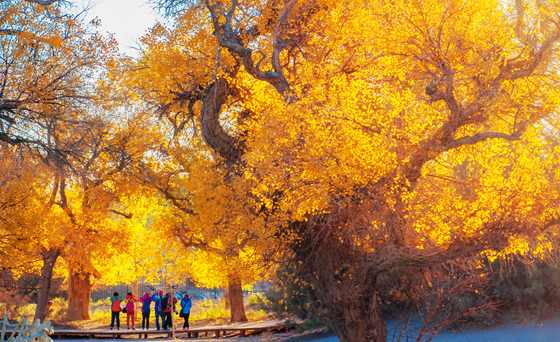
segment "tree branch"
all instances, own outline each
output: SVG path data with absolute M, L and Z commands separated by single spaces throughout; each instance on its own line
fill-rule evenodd
M 243 154 L 243 147 L 242 142 L 228 134 L 223 128 L 220 122 L 219 117 L 222 106 L 226 103 L 228 95 L 232 93 L 232 90 L 224 79 L 220 78 L 207 87 L 207 92 L 202 105 L 200 120 L 203 137 L 207 144 L 225 159 L 231 163 L 237 162 Z
M 280 94 L 285 94 L 290 87 L 284 77 L 277 72 L 268 71 L 264 72 L 255 66 L 255 62 L 252 55 L 254 50 L 244 47 L 235 35 L 232 26 L 232 19 L 235 13 L 236 8 L 238 4 L 237 0 L 233 1 L 231 7 L 225 16 L 225 23 L 221 24 L 220 18 L 218 16 L 217 6 L 210 3 L 210 0 L 205 0 L 205 4 L 210 12 L 212 21 L 214 28 L 214 33 L 220 46 L 227 48 L 232 54 L 241 58 L 245 69 L 249 74 L 256 78 L 267 82 L 276 88 Z M 278 55 L 282 51 L 277 51 Z M 281 70 L 281 67 L 275 70 Z M 288 10 L 292 8 L 288 6 Z
M 450 142 L 444 147 L 443 151 L 447 151 L 453 149 L 466 145 L 473 145 L 486 140 L 491 139 L 503 139 L 513 141 L 521 139 L 516 135 L 510 135 L 502 133 L 492 132 L 486 132 L 484 133 L 479 133 L 472 136 L 467 136 L 455 139 Z
M 23 0 L 30 3 L 35 3 L 46 7 L 58 2 L 62 2 L 64 0 Z
M 458 129 L 469 124 L 484 122 L 488 118 L 484 113 L 484 103 L 490 102 L 498 93 L 504 81 L 511 81 L 530 76 L 540 63 L 544 54 L 553 47 L 560 38 L 560 29 L 555 35 L 548 38 L 534 55 L 532 59 L 506 63 L 501 69 L 500 74 L 481 91 L 469 106 L 462 108 L 453 95 L 453 71 L 443 61 L 441 65 L 443 76 L 433 82 L 425 89 L 430 96 L 430 102 L 444 100 L 450 113 L 449 119 L 429 138 L 420 143 L 405 167 L 405 176 L 412 185 L 421 177 L 421 169 L 426 162 L 434 159 L 442 153 L 463 145 L 471 144 L 494 138 L 501 138 L 509 140 L 517 140 L 523 131 L 518 129 L 513 135 L 494 133 L 480 133 L 473 136 L 454 139 Z M 436 90 L 437 86 L 444 78 L 447 85 L 446 91 L 442 93 Z
M 288 84 L 283 73 L 283 69 L 280 63 L 279 57 L 281 52 L 284 48 L 289 46 L 290 44 L 283 41 L 284 40 L 279 40 L 279 34 L 280 28 L 285 22 L 288 14 L 292 9 L 297 0 L 291 0 L 282 12 L 279 17 L 274 29 L 273 34 L 273 50 L 272 54 L 271 61 L 272 66 L 278 77 L 283 83 Z
M 0 35 L 11 36 L 16 36 L 22 38 L 30 38 L 36 41 L 41 42 L 47 44 L 51 45 L 50 44 L 49 40 L 38 36 L 32 33 L 20 30 L 10 29 L 0 29 Z
M 499 251 L 507 246 L 511 233 L 518 233 L 536 228 L 529 223 L 525 223 L 514 220 L 507 221 L 497 221 L 486 224 L 482 229 L 485 233 L 485 235 L 455 240 L 445 248 L 440 248 L 422 249 L 411 247 L 386 247 L 377 253 L 368 256 L 368 267 L 376 274 L 401 266 L 410 266 L 419 267 L 428 266 L 463 257 L 472 257 L 486 250 L 492 250 Z M 560 216 L 549 219 L 544 225 L 538 227 L 539 231 L 544 231 L 553 226 L 560 224 Z
M 212 253 L 217 255 L 221 255 L 223 253 L 220 249 L 209 246 L 208 244 L 197 238 L 195 239 L 194 235 L 191 235 L 188 240 L 185 237 L 183 233 L 178 233 L 177 235 L 184 246 L 188 248 L 195 248 Z
M 124 217 L 125 218 L 130 220 L 133 216 L 133 214 L 131 213 L 127 213 L 127 214 L 119 212 L 119 211 L 112 209 L 109 210 L 109 211 L 116 214 Z

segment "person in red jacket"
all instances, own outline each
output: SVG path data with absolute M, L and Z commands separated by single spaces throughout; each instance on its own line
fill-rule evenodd
M 129 292 L 125 298 L 127 314 L 127 329 L 130 329 L 130 321 L 132 324 L 132 330 L 135 330 L 135 315 L 136 305 L 137 299 Z

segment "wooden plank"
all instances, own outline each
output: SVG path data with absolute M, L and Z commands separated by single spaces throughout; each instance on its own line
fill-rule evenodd
M 176 334 L 183 336 L 183 337 L 196 338 L 203 336 L 208 337 L 213 332 L 217 338 L 227 334 L 228 332 L 233 333 L 239 332 L 241 336 L 247 336 L 250 332 L 267 331 L 278 329 L 284 329 L 288 327 L 281 321 L 270 321 L 266 322 L 246 323 L 230 325 L 207 326 L 192 328 L 189 330 L 176 330 Z M 172 330 L 129 330 L 118 330 L 118 331 L 106 329 L 94 330 L 74 330 L 62 329 L 55 331 L 53 335 L 58 339 L 62 339 L 63 337 L 84 336 L 91 338 L 107 336 L 115 338 L 123 336 L 137 335 L 141 338 L 148 338 L 152 335 L 160 335 L 172 337 Z

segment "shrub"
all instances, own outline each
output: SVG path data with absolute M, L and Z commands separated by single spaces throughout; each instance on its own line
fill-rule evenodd
M 309 329 L 327 326 L 326 321 L 321 316 L 321 308 L 315 305 L 315 299 L 316 297 L 314 288 L 297 274 L 292 266 L 285 266 L 277 271 L 276 277 L 277 281 L 275 285 L 265 294 L 265 299 L 262 304 L 262 308 L 267 312 L 273 313 L 277 316 L 282 317 L 294 316 L 304 322 L 300 325 L 305 329 Z
M 381 295 L 382 302 L 381 307 L 385 315 L 396 317 L 406 317 L 413 313 L 423 316 L 422 320 L 427 323 L 426 327 L 435 331 L 450 326 L 456 327 L 468 323 L 474 322 L 479 324 L 494 321 L 498 300 L 491 295 L 489 281 L 486 275 L 488 270 L 473 260 L 458 260 L 431 267 L 419 268 L 406 267 L 394 269 L 380 279 L 378 289 Z
M 227 318 L 229 315 L 223 303 L 222 304 L 220 300 L 218 303 L 215 303 L 210 300 L 205 299 L 200 305 L 200 309 L 194 310 L 192 311 L 191 316 L 193 320 L 206 320 L 208 319 L 213 320 L 217 320 Z
M 36 308 L 36 304 L 30 304 L 30 294 L 23 295 L 15 291 L 0 292 L 0 317 L 7 316 L 9 320 L 18 321 L 23 317 L 30 319 L 33 317 Z
M 68 302 L 66 299 L 57 297 L 52 300 L 53 304 L 51 308 L 51 312 L 49 313 L 48 318 L 52 320 L 62 320 L 66 315 L 68 308 Z
M 90 316 L 92 320 L 104 322 L 109 322 L 111 319 L 111 312 L 110 310 L 102 309 L 97 309 L 92 311 Z
M 261 307 L 266 306 L 265 300 L 266 301 L 267 300 L 265 296 L 257 294 L 253 294 L 248 297 L 248 304 L 246 304 L 250 307 Z
M 539 319 L 544 319 L 549 317 L 557 311 L 560 300 L 560 260 L 548 263 L 539 259 L 529 259 L 526 257 L 518 255 L 512 255 L 509 260 L 503 261 L 497 260 L 491 263 L 487 262 L 493 271 L 489 278 L 491 295 L 495 296 L 501 303 L 500 308 L 501 310 L 525 317 L 530 316 Z M 508 264 L 504 267 L 505 262 Z

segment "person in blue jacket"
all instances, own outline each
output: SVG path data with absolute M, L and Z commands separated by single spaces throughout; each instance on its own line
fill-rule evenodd
M 188 294 L 185 292 L 180 304 L 181 308 L 180 315 L 184 319 L 183 330 L 189 330 L 189 321 L 190 311 L 192 307 L 192 302 Z
M 150 330 L 149 329 L 150 306 L 150 305 L 152 301 L 152 298 L 149 293 L 146 292 L 142 298 L 138 301 L 143 304 L 142 305 L 142 329 Z
M 163 291 L 159 291 L 159 293 L 153 292 L 155 293 L 151 296 L 154 302 L 154 306 L 156 325 L 156 329 L 160 331 L 160 325 L 159 321 L 161 318 L 161 325 L 164 326 L 165 324 L 165 320 L 164 313 L 161 306 L 161 301 L 163 298 Z

